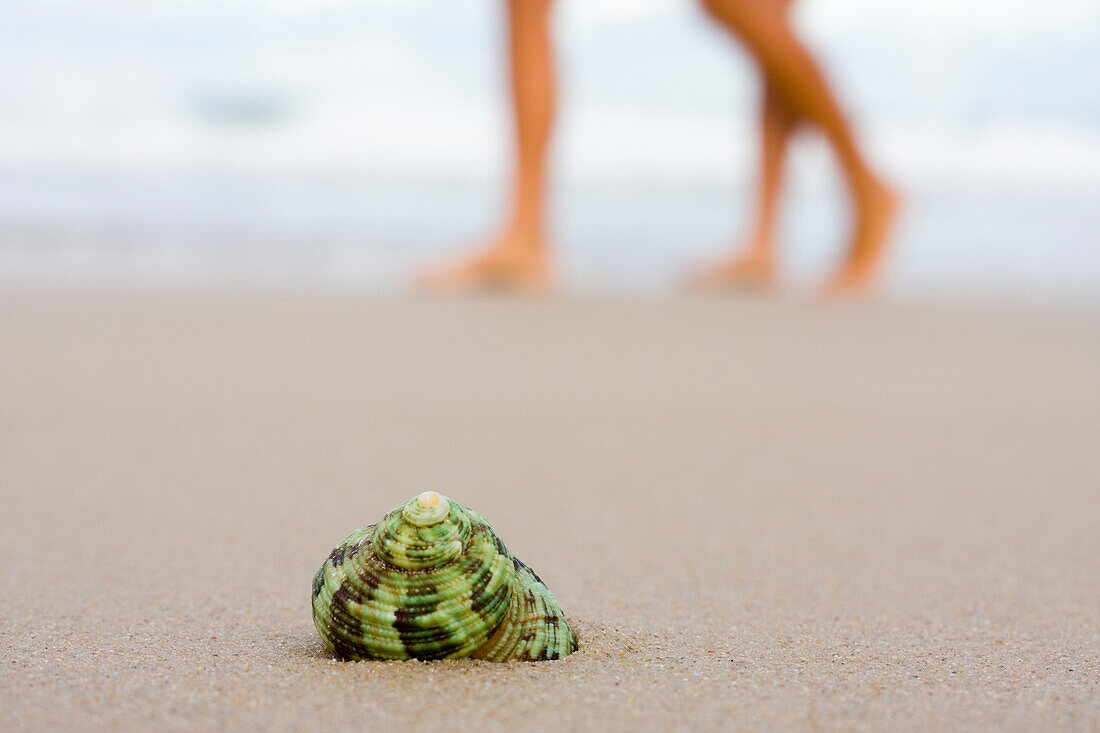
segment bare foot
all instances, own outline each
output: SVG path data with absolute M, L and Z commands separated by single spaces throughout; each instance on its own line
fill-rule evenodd
M 742 289 L 770 289 L 774 283 L 774 260 L 767 248 L 754 245 L 744 250 L 740 254 L 730 258 L 723 258 L 705 266 L 689 277 L 689 286 L 694 290 Z
M 864 197 L 860 207 L 853 237 L 846 260 L 826 283 L 823 293 L 826 297 L 867 294 L 878 282 L 888 241 L 900 202 L 896 193 L 877 181 Z
M 417 278 L 418 291 L 431 293 L 464 292 L 478 291 L 545 292 L 551 287 L 551 268 L 543 243 L 506 235 L 498 238 L 485 248 L 472 254 L 454 258 L 427 269 Z

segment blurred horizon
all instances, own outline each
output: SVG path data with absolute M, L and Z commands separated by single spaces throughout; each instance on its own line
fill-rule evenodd
M 153 4 L 81 0 L 13 0 L 0 27 L 9 62 L 0 68 L 0 282 L 311 282 L 397 288 L 411 265 L 489 235 L 502 206 L 511 154 L 500 1 L 462 0 L 441 5 L 422 0 L 175 0 Z M 1100 64 L 1100 4 L 1074 0 L 1043 8 L 1022 1 L 906 4 L 849 0 L 803 0 L 795 5 L 797 26 L 821 59 L 874 159 L 909 197 L 888 282 L 893 293 L 994 292 L 1100 300 L 1100 89 L 1091 77 Z M 691 262 L 719 250 L 741 231 L 755 173 L 757 83 L 744 53 L 686 0 L 562 0 L 555 9 L 561 72 L 561 120 L 553 150 L 553 228 L 569 283 L 603 287 L 668 284 Z M 784 214 L 783 254 L 795 282 L 818 277 L 837 255 L 846 224 L 834 166 L 819 139 L 805 134 L 794 149 Z

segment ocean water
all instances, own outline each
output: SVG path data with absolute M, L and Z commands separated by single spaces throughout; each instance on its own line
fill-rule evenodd
M 466 182 L 411 180 L 218 180 L 172 177 L 164 180 L 0 180 L 0 283 L 168 285 L 237 284 L 332 287 L 391 293 L 405 288 L 418 265 L 471 244 L 491 232 L 502 203 L 502 186 Z M 906 201 L 888 271 L 888 292 L 906 297 L 1002 297 L 1100 303 L 1100 209 L 1093 200 L 975 191 L 970 195 L 914 193 Z M 552 200 L 553 231 L 566 284 L 577 289 L 662 291 L 677 287 L 689 268 L 733 245 L 744 224 L 750 192 L 733 186 L 668 185 L 559 187 Z M 784 210 L 780 252 L 786 281 L 794 289 L 812 287 L 840 257 L 846 229 L 846 207 L 836 191 L 809 187 L 792 191 Z
M 399 289 L 415 264 L 486 236 L 502 207 L 511 148 L 501 49 L 501 3 L 491 0 L 195 0 L 136 4 L 119 0 L 9 0 L 0 32 L 0 283 L 165 283 L 253 282 Z M 1092 77 L 1100 64 L 1100 3 L 1072 0 L 1042 6 L 1023 0 L 906 3 L 863 0 L 804 0 L 796 5 L 795 24 L 819 58 L 855 122 L 870 157 L 908 196 L 889 276 L 893 293 L 1010 293 L 1042 298 L 1100 299 L 1100 89 Z M 582 288 L 671 288 L 689 265 L 732 244 L 745 222 L 755 165 L 757 80 L 743 52 L 686 0 L 563 0 L 555 6 L 562 114 L 553 152 L 552 226 L 568 281 Z M 821 141 L 808 134 L 793 150 L 782 237 L 785 271 L 794 285 L 811 284 L 836 260 L 844 238 L 845 212 L 834 164 Z

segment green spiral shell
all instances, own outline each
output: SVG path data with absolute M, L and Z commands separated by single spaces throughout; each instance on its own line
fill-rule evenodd
M 511 553 L 482 516 L 435 492 L 426 492 L 389 511 L 379 523 L 354 531 L 332 551 L 312 580 L 312 606 L 314 622 L 326 646 L 340 658 L 352 660 L 381 659 L 436 659 L 470 657 L 492 661 L 536 661 L 562 658 L 576 650 L 575 638 L 556 599 L 533 571 Z

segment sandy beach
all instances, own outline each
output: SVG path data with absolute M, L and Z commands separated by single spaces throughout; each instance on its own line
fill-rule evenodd
M 636 729 L 1098 730 L 1100 715 L 1100 316 L 1096 310 L 983 305 L 809 304 L 738 298 L 592 298 L 425 300 L 298 294 L 9 293 L 0 297 L 0 723 L 3 730 L 80 729 Z M 331 548 L 348 533 L 428 488 L 477 509 L 552 588 L 578 634 L 581 651 L 559 662 L 497 665 L 483 662 L 341 663 L 327 656 L 310 618 L 310 578 Z

